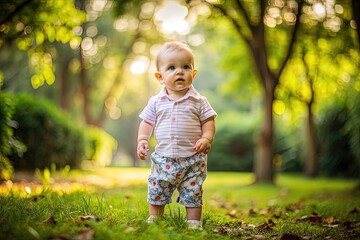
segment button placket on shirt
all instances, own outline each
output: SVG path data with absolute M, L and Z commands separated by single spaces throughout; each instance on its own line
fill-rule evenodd
M 177 129 L 177 119 L 176 119 L 178 108 L 178 103 L 176 102 L 174 102 L 172 108 L 170 125 L 170 136 L 172 144 L 172 150 L 174 155 L 176 155 L 178 154 L 177 141 L 178 136 L 176 135 Z

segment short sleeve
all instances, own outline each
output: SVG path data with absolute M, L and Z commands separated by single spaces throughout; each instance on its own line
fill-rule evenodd
M 217 114 L 211 106 L 207 99 L 204 97 L 201 98 L 200 115 L 200 122 L 202 123 L 206 121 L 208 119 L 212 117 L 216 117 L 217 115 Z
M 155 104 L 156 100 L 155 96 L 154 96 L 150 98 L 147 105 L 140 114 L 139 117 L 145 121 L 153 125 L 155 125 L 156 121 L 156 111 Z

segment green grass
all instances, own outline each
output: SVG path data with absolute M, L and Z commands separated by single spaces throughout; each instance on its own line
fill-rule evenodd
M 284 234 L 293 234 L 310 239 L 351 239 L 360 238 L 360 198 L 360 192 L 356 190 L 357 182 L 352 180 L 320 178 L 316 179 L 306 179 L 298 175 L 279 174 L 275 186 L 261 184 L 252 186 L 253 174 L 246 173 L 210 172 L 204 186 L 204 206 L 203 217 L 204 231 L 189 230 L 184 223 L 185 215 L 184 208 L 175 202 L 166 207 L 164 216 L 154 224 L 146 224 L 145 221 L 148 216 L 146 199 L 147 189 L 146 182 L 149 169 L 111 168 L 96 171 L 72 171 L 65 176 L 54 175 L 38 182 L 32 181 L 13 183 L 3 183 L 0 187 L 0 239 L 259 239 L 279 239 Z

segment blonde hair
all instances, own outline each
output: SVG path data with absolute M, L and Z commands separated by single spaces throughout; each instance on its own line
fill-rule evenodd
M 194 66 L 194 55 L 191 49 L 187 43 L 183 42 L 166 42 L 161 48 L 159 52 L 156 57 L 156 67 L 158 71 L 159 69 L 159 63 L 162 56 L 165 55 L 170 52 L 175 51 L 184 51 L 188 52 L 191 58 L 191 63 L 193 68 Z

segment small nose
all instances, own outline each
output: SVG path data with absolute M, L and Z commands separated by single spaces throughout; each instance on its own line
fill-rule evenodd
M 177 68 L 176 70 L 176 74 L 183 74 L 183 69 L 181 68 Z

